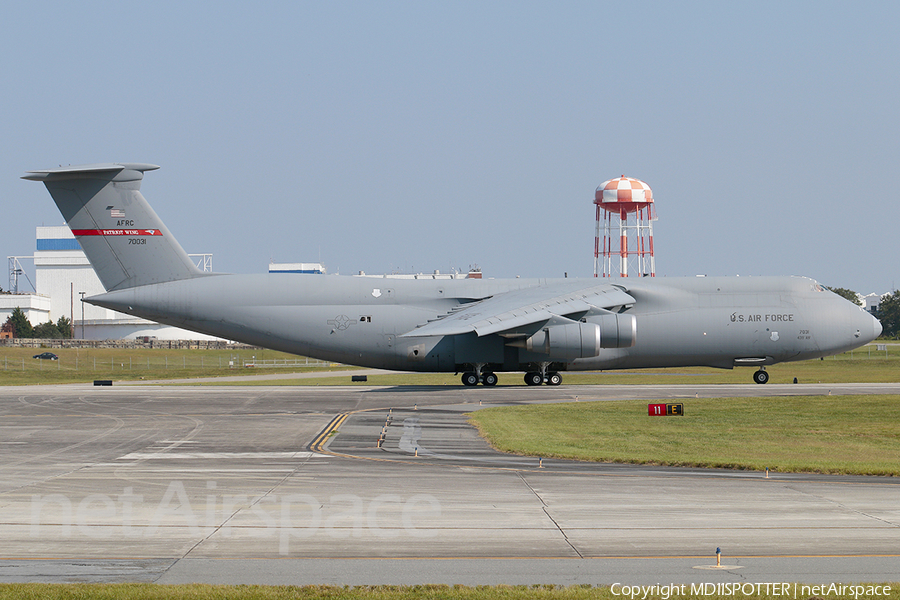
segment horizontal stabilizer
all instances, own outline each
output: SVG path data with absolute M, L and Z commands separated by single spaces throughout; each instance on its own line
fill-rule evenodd
M 105 173 L 112 173 L 117 174 L 125 170 L 137 171 L 141 173 L 158 169 L 157 165 L 138 163 L 106 163 L 99 164 L 63 167 L 54 169 L 30 171 L 22 179 L 45 182 L 49 181 L 70 180 Z

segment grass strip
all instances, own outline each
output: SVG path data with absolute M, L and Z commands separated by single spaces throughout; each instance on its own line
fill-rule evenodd
M 107 348 L 0 348 L 0 385 L 24 385 L 90 382 L 97 379 L 111 379 L 116 381 L 137 380 L 162 380 L 247 375 L 317 372 L 352 368 L 344 365 L 335 365 L 266 349 L 219 349 Z M 40 360 L 31 357 L 47 350 L 58 355 L 59 360 Z M 289 366 L 267 367 L 261 365 L 277 361 L 282 365 L 287 361 Z M 258 365 L 251 368 L 243 365 Z
M 877 395 L 869 396 L 809 396 L 753 398 L 684 399 L 684 416 L 648 417 L 647 401 L 586 402 L 487 408 L 470 414 L 470 420 L 497 450 L 523 455 L 605 462 L 739 469 L 743 470 L 873 475 L 900 475 L 900 395 Z
M 196 584 L 182 585 L 133 584 L 0 584 L 0 599 L 7 600 L 79 600 L 83 599 L 110 600 L 163 600 L 188 598 L 192 600 L 311 600 L 315 599 L 338 600 L 620 600 L 631 596 L 623 595 L 621 586 L 614 591 L 609 587 L 536 585 L 532 586 L 470 586 L 453 585 L 381 586 L 263 586 L 247 585 L 235 586 Z M 643 595 L 640 589 L 636 597 L 648 600 L 744 600 L 784 600 L 785 596 L 761 592 L 745 594 L 740 589 L 767 589 L 756 585 L 736 583 L 725 593 L 702 593 L 706 590 L 717 588 L 712 584 L 687 584 Z M 838 595 L 825 594 L 826 597 L 862 600 L 900 600 L 900 584 L 881 584 L 855 583 L 847 586 L 852 592 Z M 820 591 L 811 585 L 787 584 L 796 594 L 789 597 L 810 598 Z
M 138 348 L 132 349 L 22 348 L 0 347 L 0 385 L 22 385 L 89 382 L 95 379 L 132 380 L 159 380 L 274 373 L 304 372 L 347 369 L 353 367 L 312 365 L 271 368 L 242 368 L 242 364 L 269 360 L 294 361 L 298 356 L 264 349 L 219 350 L 175 350 Z M 780 364 L 768 368 L 771 383 L 833 383 L 865 382 L 870 383 L 897 382 L 900 365 L 900 345 L 887 345 L 883 352 L 873 344 L 860 349 L 825 359 Z M 563 372 L 564 385 L 622 384 L 721 384 L 750 383 L 753 369 L 743 368 L 731 370 L 694 367 L 690 368 L 638 369 L 621 371 Z M 401 374 L 370 375 L 367 382 L 353 385 L 430 385 L 461 386 L 460 377 L 451 373 L 411 373 Z M 248 385 L 351 385 L 350 377 L 336 372 L 334 378 L 272 380 L 247 382 Z M 499 385 L 524 386 L 523 373 L 498 373 Z M 59 361 L 38 360 L 31 357 L 43 351 L 58 353 Z M 233 382 L 221 382 L 226 385 L 237 385 Z

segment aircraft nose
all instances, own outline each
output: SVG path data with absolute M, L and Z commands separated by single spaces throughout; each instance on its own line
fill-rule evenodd
M 857 332 L 857 336 L 861 342 L 866 343 L 876 339 L 881 333 L 883 328 L 880 322 L 871 314 L 859 308 L 859 316 L 855 319 L 858 328 Z

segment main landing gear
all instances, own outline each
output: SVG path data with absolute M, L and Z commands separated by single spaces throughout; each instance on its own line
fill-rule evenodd
M 466 386 L 477 386 L 479 382 L 488 387 L 496 386 L 498 379 L 496 374 L 492 372 L 481 372 L 480 367 L 474 372 L 467 372 L 462 375 L 462 383 Z
M 525 374 L 525 383 L 530 386 L 536 386 L 546 382 L 547 385 L 556 386 L 560 385 L 562 381 L 561 375 L 557 372 L 551 372 L 546 374 L 546 376 L 538 372 L 529 372 Z
M 480 383 L 487 387 L 492 387 L 498 384 L 498 377 L 493 371 L 481 371 L 487 365 L 476 365 L 474 371 L 463 372 L 461 380 L 463 385 L 471 387 L 477 386 Z M 559 386 L 562 382 L 562 377 L 560 373 L 556 372 L 547 372 L 546 367 L 542 365 L 542 371 L 532 371 L 525 374 L 525 383 L 530 386 L 536 386 L 544 384 L 552 386 Z
M 769 374 L 763 369 L 765 368 L 761 368 L 753 374 L 753 381 L 758 384 L 766 384 L 769 379 Z
M 473 372 L 467 372 L 462 375 L 462 383 L 466 386 L 476 386 L 479 382 L 479 378 L 477 374 Z

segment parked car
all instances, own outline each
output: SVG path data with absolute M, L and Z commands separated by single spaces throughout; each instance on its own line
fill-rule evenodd
M 34 359 L 41 359 L 58 360 L 58 356 L 56 354 L 49 352 L 44 352 L 40 354 L 38 354 L 33 356 Z

